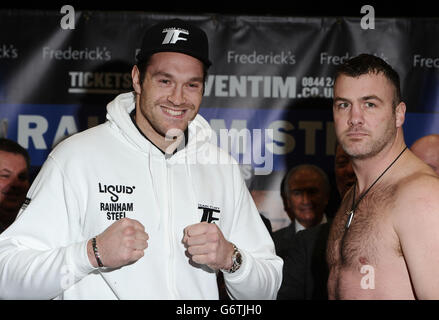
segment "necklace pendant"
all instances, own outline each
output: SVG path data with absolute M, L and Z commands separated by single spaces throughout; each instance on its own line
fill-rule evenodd
M 347 222 L 345 226 L 345 227 L 347 230 L 350 226 L 353 219 L 354 213 L 354 212 L 352 209 L 351 211 L 346 214 L 349 214 Z

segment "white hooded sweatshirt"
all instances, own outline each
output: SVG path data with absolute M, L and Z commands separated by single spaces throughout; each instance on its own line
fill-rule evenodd
M 198 265 L 190 261 L 182 241 L 184 228 L 206 219 L 218 225 L 227 240 L 232 242 L 242 251 L 243 265 L 234 273 L 224 275 L 229 294 L 235 299 L 275 299 L 281 283 L 283 262 L 275 253 L 273 242 L 242 179 L 237 163 L 226 153 L 210 142 L 213 133 L 205 119 L 198 115 L 189 126 L 189 142 L 171 157 L 167 157 L 140 133 L 131 120 L 130 113 L 135 107 L 134 93 L 120 94 L 107 107 L 108 122 L 74 135 L 62 142 L 52 151 L 28 192 L 28 200 L 21 210 L 16 220 L 0 237 L 0 298 L 11 299 L 219 299 L 215 272 L 204 265 Z M 137 220 L 144 226 L 149 238 L 144 257 L 129 265 L 114 269 L 93 267 L 88 259 L 86 247 L 88 240 L 101 233 L 118 219 L 125 217 Z

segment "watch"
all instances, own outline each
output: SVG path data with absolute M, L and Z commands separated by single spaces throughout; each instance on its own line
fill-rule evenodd
M 242 263 L 242 256 L 240 252 L 236 246 L 232 243 L 232 244 L 234 251 L 232 255 L 232 264 L 231 268 L 227 269 L 220 269 L 224 272 L 229 273 L 233 273 L 239 269 Z

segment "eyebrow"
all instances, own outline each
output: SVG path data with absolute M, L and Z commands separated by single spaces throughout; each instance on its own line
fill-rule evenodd
M 383 102 L 383 100 L 382 99 L 375 95 L 367 95 L 369 96 L 364 96 L 359 99 L 363 101 L 373 100 L 377 100 L 381 102 Z M 341 102 L 339 101 L 346 102 L 351 102 L 351 100 L 346 98 L 340 97 L 334 97 L 333 101 L 336 102 Z
M 173 79 L 175 77 L 171 74 L 163 71 L 158 71 L 154 73 L 153 72 L 152 77 L 160 76 L 164 76 L 164 77 Z M 189 79 L 188 82 L 203 82 L 203 77 L 198 77 L 196 76 Z
M 350 102 L 350 100 L 346 98 L 338 97 L 334 97 L 333 101 L 334 100 L 335 103 L 337 101 Z
M 375 95 L 368 95 L 370 96 L 365 96 L 360 99 L 364 101 L 371 100 L 377 100 L 381 102 L 383 102 L 383 100 L 377 96 Z
M 166 72 L 161 71 L 157 71 L 152 74 L 151 75 L 152 77 L 163 76 L 168 78 L 172 78 L 174 77 L 170 74 Z

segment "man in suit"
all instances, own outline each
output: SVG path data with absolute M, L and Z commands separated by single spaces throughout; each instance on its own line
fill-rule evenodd
M 329 272 L 326 261 L 326 246 L 330 228 L 331 220 L 326 223 L 320 224 L 297 233 L 293 240 L 283 267 L 283 281 L 277 297 L 280 300 L 325 300 L 328 298 L 327 289 L 327 281 Z M 335 158 L 335 176 L 337 188 L 341 199 L 354 183 L 356 178 L 352 166 L 349 156 L 343 150 L 340 145 L 337 144 Z
M 320 168 L 314 165 L 307 164 L 303 164 L 290 169 L 285 176 L 283 187 L 283 194 L 286 212 L 292 221 L 290 225 L 273 233 L 273 238 L 276 250 L 276 254 L 285 260 L 290 249 L 293 239 L 298 231 L 312 227 L 327 221 L 325 210 L 329 200 L 330 190 L 330 186 L 328 178 L 325 172 Z

